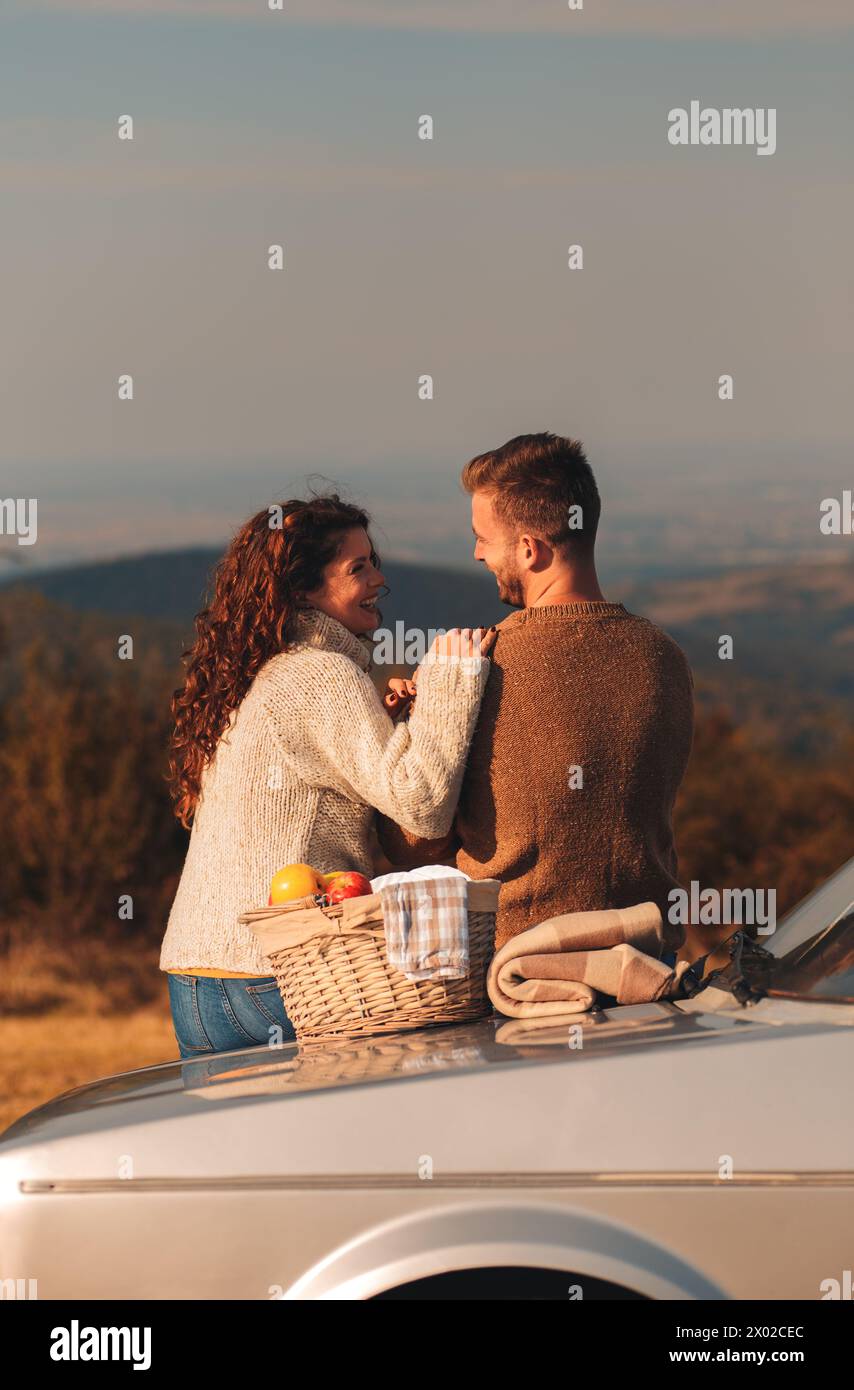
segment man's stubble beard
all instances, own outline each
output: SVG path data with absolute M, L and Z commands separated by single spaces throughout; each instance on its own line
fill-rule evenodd
M 499 601 L 508 606 L 515 608 L 524 608 L 526 604 L 521 579 L 511 565 L 495 571 L 495 576 L 498 588 L 498 595 Z

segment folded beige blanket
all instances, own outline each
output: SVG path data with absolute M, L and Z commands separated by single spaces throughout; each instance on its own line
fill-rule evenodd
M 660 910 L 652 901 L 624 909 L 568 913 L 547 920 L 511 938 L 494 956 L 487 976 L 487 990 L 495 1009 L 508 1016 L 520 1018 L 583 1012 L 595 1006 L 597 993 L 613 996 L 619 1004 L 654 1001 L 677 993 L 688 962 L 678 962 L 674 970 L 659 958 L 669 947 Z

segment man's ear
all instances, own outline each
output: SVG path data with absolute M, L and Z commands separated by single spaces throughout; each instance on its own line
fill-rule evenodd
M 531 564 L 536 561 L 536 538 L 526 533 L 524 533 L 518 537 L 517 545 L 519 553 L 519 558 L 522 564 Z
M 520 564 L 528 568 L 534 569 L 541 566 L 549 564 L 551 559 L 550 548 L 542 538 L 525 533 L 519 537 L 520 552 L 518 557 Z

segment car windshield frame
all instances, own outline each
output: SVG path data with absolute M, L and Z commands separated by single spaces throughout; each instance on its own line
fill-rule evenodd
M 744 928 L 739 928 L 705 959 L 702 988 L 714 982 L 729 987 L 746 999 L 752 994 L 828 1003 L 854 1004 L 854 862 L 853 858 L 786 915 L 776 932 L 763 940 L 748 935 Z M 842 973 L 846 983 L 844 989 L 834 988 L 833 981 Z M 722 967 L 722 957 L 730 962 Z
M 807 941 L 835 924 L 854 909 L 854 857 L 787 913 L 773 934 L 763 943 L 770 954 L 782 958 Z

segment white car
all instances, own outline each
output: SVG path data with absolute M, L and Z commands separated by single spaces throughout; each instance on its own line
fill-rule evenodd
M 262 1047 L 140 1069 L 75 1089 L 19 1119 L 0 1139 L 0 1272 L 6 1296 L 48 1299 L 347 1299 L 437 1297 L 716 1299 L 817 1299 L 848 1296 L 854 1243 L 854 859 L 757 945 L 737 930 L 719 959 L 693 975 L 683 1001 L 608 1008 L 533 1025 L 500 1017 L 312 1049 Z

